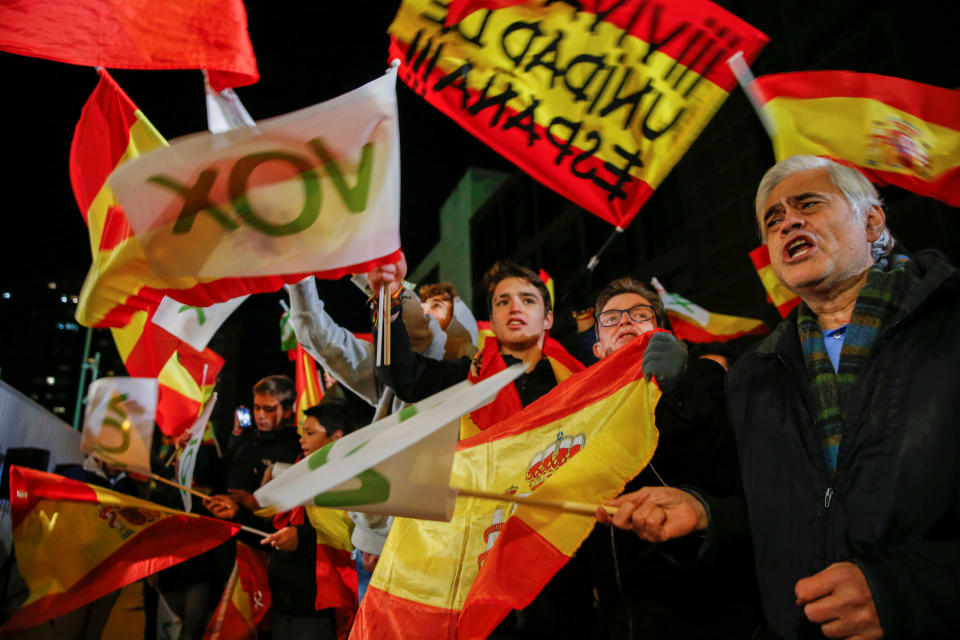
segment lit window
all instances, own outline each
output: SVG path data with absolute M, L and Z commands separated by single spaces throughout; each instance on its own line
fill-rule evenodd
M 57 414 L 64 414 L 66 411 L 65 407 L 61 406 L 56 406 L 53 408 L 53 412 Z
M 57 287 L 56 283 L 52 281 L 50 282 L 48 282 L 48 289 L 55 290 Z
M 49 386 L 53 386 L 56 382 L 56 381 L 55 377 L 51 376 L 47 376 L 45 380 L 46 380 L 46 384 Z

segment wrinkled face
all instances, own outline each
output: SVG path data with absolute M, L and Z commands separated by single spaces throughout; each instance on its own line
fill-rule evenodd
M 846 198 L 831 182 L 825 168 L 798 173 L 786 178 L 773 189 L 762 210 L 760 224 L 774 271 L 787 288 L 800 295 L 830 293 L 839 285 L 857 277 L 873 264 L 869 243 L 876 240 L 882 227 L 883 211 L 875 206 L 866 214 L 864 222 L 858 222 Z
M 552 325 L 552 312 L 546 312 L 543 297 L 537 288 L 524 279 L 512 277 L 503 279 L 496 285 L 492 299 L 491 326 L 500 344 L 509 348 L 520 349 L 532 347 L 540 343 L 545 333 Z
M 634 312 L 635 316 L 644 315 L 650 318 L 646 320 L 636 321 L 627 311 L 639 305 L 652 306 L 647 298 L 635 293 L 621 293 L 609 299 L 601 312 L 621 311 L 619 321 L 610 327 L 603 327 L 599 321 L 596 326 L 598 339 L 593 348 L 595 356 L 599 359 L 605 358 L 643 334 L 653 330 L 657 328 L 657 322 L 652 310 L 644 308 Z
M 305 421 L 302 427 L 302 433 L 300 437 L 300 444 L 304 455 L 308 455 L 318 450 L 327 444 L 335 440 L 343 434 L 338 430 L 333 433 L 328 435 L 327 429 L 315 418 L 308 416 Z
M 276 396 L 272 394 L 268 394 L 254 393 L 253 416 L 258 430 L 263 431 L 272 431 L 279 427 L 284 418 L 289 418 L 293 409 L 288 409 L 284 410 Z
M 437 295 L 429 298 L 420 304 L 424 313 L 437 319 L 439 325 L 442 330 L 446 330 L 450 323 L 453 313 L 453 301 L 443 295 Z

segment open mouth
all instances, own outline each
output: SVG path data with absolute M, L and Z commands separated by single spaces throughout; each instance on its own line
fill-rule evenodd
M 809 254 L 815 248 L 812 242 L 807 238 L 803 236 L 799 236 L 787 243 L 784 250 L 790 259 L 797 259 L 802 258 Z

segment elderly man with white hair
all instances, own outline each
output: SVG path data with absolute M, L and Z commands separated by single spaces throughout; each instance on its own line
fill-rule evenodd
M 716 499 L 695 490 L 647 487 L 613 501 L 620 507 L 612 522 L 655 542 L 698 532 L 706 537 L 701 553 L 720 553 L 739 529 L 750 532 L 767 625 L 781 637 L 910 638 L 956 637 L 960 620 L 960 410 L 960 277 L 937 251 L 896 256 L 877 191 L 858 171 L 823 158 L 797 155 L 777 163 L 762 179 L 756 199 L 757 221 L 777 276 L 804 301 L 762 343 L 738 361 L 728 376 L 727 394 L 741 465 L 746 505 Z

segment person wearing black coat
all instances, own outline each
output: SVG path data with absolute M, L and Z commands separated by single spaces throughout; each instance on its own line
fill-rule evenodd
M 795 156 L 776 164 L 762 180 L 757 198 L 758 220 L 777 276 L 804 301 L 755 350 L 741 358 L 728 377 L 728 397 L 742 468 L 745 503 L 715 500 L 707 495 L 647 488 L 619 500 L 614 523 L 653 541 L 679 537 L 695 531 L 706 532 L 706 545 L 722 548 L 749 521 L 766 621 L 772 634 L 782 637 L 954 638 L 960 626 L 960 419 L 960 275 L 940 254 L 890 255 L 893 244 L 875 189 L 857 171 L 822 158 Z
M 671 550 L 677 543 L 659 545 L 644 541 L 631 532 L 597 526 L 579 553 L 589 554 L 603 629 L 597 637 L 666 639 L 749 638 L 761 624 L 759 598 L 751 564 L 734 560 L 715 566 L 678 562 Z M 668 333 L 654 333 L 644 355 L 644 373 L 655 375 L 663 393 L 656 407 L 655 422 L 659 435 L 657 449 L 650 463 L 624 487 L 627 493 L 648 485 L 697 486 L 717 496 L 742 496 L 734 435 L 728 419 L 724 392 L 725 368 L 712 360 L 690 356 L 684 344 Z M 630 277 L 613 281 L 598 295 L 595 354 L 601 360 L 645 333 L 665 326 L 664 308 L 658 294 Z

